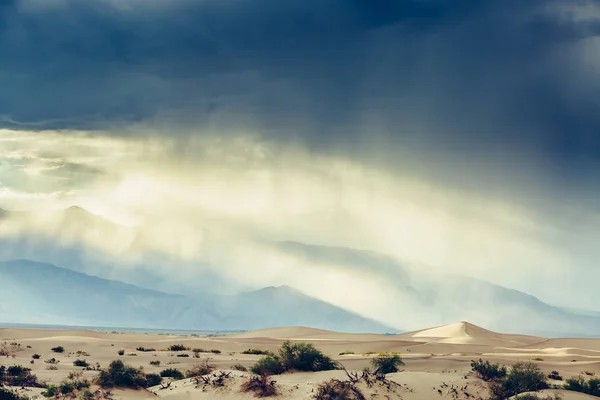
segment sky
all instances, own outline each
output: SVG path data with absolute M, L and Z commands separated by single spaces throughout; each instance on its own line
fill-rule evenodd
M 387 254 L 431 271 L 469 275 L 532 293 L 547 301 L 574 306 L 597 299 L 600 228 L 600 6 L 592 0 L 395 0 L 34 0 L 4 0 L 0 6 L 0 206 L 6 209 L 51 211 L 76 204 L 125 226 L 143 226 L 151 238 L 144 245 L 187 261 L 209 259 L 220 274 L 257 285 L 295 283 L 309 289 L 308 265 L 272 252 L 267 244 L 285 240 L 371 250 Z M 345 288 L 360 287 L 361 281 L 331 270 L 311 268 L 311 277 L 322 277 L 340 302 Z M 88 244 L 117 253 L 123 244 L 95 237 Z

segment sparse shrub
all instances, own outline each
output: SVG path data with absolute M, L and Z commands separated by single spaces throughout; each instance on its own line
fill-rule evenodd
M 190 357 L 189 354 L 185 353 L 181 353 L 183 354 L 178 354 L 177 357 L 187 358 Z
M 587 382 L 583 376 L 579 376 L 579 377 L 567 379 L 565 384 L 564 389 L 583 393 L 593 396 L 600 397 L 600 379 L 596 378 L 592 378 L 589 380 Z
M 104 388 L 116 387 L 137 389 L 147 387 L 148 384 L 146 380 L 146 376 L 143 371 L 143 368 L 135 368 L 124 363 L 120 360 L 116 360 L 111 362 L 107 369 L 101 369 L 96 381 L 98 385 Z
M 203 376 L 207 375 L 211 373 L 216 369 L 215 365 L 210 363 L 210 359 L 206 358 L 204 362 L 198 363 L 191 368 L 191 369 L 186 372 L 186 377 L 190 378 L 199 376 Z
M 215 349 L 211 349 L 210 352 L 214 354 L 221 354 L 221 350 Z
M 154 361 L 150 361 L 149 364 L 153 366 L 159 366 L 161 365 L 161 361 L 157 360 L 152 360 Z
M 50 385 L 46 390 L 41 393 L 43 396 L 48 398 L 53 397 L 57 397 L 60 392 L 60 390 L 58 386 L 56 385 Z
M 63 353 L 65 350 L 63 346 L 58 346 L 53 348 L 50 350 L 56 353 Z
M 544 361 L 544 359 L 539 357 L 535 358 L 531 361 L 535 361 L 540 362 Z
M 344 351 L 339 353 L 340 356 L 348 355 L 352 355 L 356 354 L 352 351 Z
M 190 349 L 182 344 L 174 344 L 176 345 L 171 345 L 169 348 L 169 350 L 174 352 L 181 351 L 185 351 Z
M 123 356 L 125 353 L 125 351 L 123 350 L 119 350 L 118 353 L 119 356 Z
M 90 366 L 90 364 L 85 360 L 78 359 L 73 362 L 73 365 L 79 367 L 83 367 L 85 368 Z
M 241 354 L 254 355 L 272 355 L 273 353 L 269 351 L 265 350 L 257 349 L 248 349 L 246 350 L 241 352 Z
M 250 369 L 254 374 L 261 375 L 276 375 L 284 373 L 286 370 L 279 356 L 275 355 L 270 355 L 260 358 L 255 365 Z
M 42 357 L 38 354 L 33 354 L 32 357 L 32 359 L 36 359 L 36 360 L 41 358 Z
M 85 351 L 78 350 L 76 353 L 77 357 L 78 356 L 88 357 L 92 355 L 91 354 Z
M 31 373 L 31 369 L 18 365 L 14 365 L 8 367 L 0 366 L 0 387 L 3 383 L 8 386 L 35 387 L 45 387 L 46 385 L 38 380 L 37 376 Z
M 194 348 L 193 347 L 192 352 L 197 353 L 209 353 L 209 351 L 205 349 L 201 348 Z
M 174 368 L 169 368 L 160 372 L 160 376 L 164 378 L 164 377 L 168 377 L 172 378 L 176 380 L 180 380 L 185 378 L 184 374 L 179 370 Z
M 387 355 L 380 355 L 372 359 L 371 363 L 375 369 L 375 373 L 380 373 L 385 374 L 397 372 L 399 371 L 399 367 L 404 365 L 404 363 L 399 355 L 395 354 L 389 354 Z
M 45 363 L 50 364 L 57 364 L 61 361 L 56 360 L 55 358 L 52 358 L 45 360 Z
M 560 372 L 553 370 L 548 376 L 549 379 L 562 381 L 563 379 L 563 377 L 558 373 Z
M 234 370 L 245 372 L 247 371 L 247 368 L 241 364 L 238 363 L 231 366 L 231 369 Z
M 498 364 L 493 364 L 486 360 L 479 359 L 478 361 L 472 360 L 471 365 L 472 370 L 477 373 L 479 377 L 485 381 L 497 380 L 505 377 L 507 373 L 506 367 L 502 366 Z
M 5 400 L 29 400 L 29 397 L 24 395 L 19 395 L 16 391 L 0 386 L 0 399 Z
M 153 352 L 157 350 L 153 348 L 149 348 L 140 347 L 136 348 L 137 351 L 144 352 Z
M 22 347 L 19 343 L 15 342 L 7 343 L 9 342 L 3 342 L 0 346 L 0 356 L 10 357 L 14 358 L 17 352 L 24 351 Z
M 591 371 L 583 371 L 584 374 L 588 376 L 595 376 L 595 372 Z
M 361 391 L 350 381 L 343 381 L 336 379 L 332 379 L 322 383 L 318 387 L 313 399 L 318 400 L 365 400 L 365 398 Z
M 49 365 L 44 369 L 49 370 L 58 370 L 58 367 L 55 365 Z
M 275 385 L 275 381 L 271 380 L 270 376 L 266 374 L 251 376 L 245 381 L 244 381 L 241 387 L 241 391 L 246 393 L 249 392 L 253 392 L 255 397 L 268 397 L 277 396 L 278 392 Z
M 162 378 L 159 374 L 153 373 L 149 373 L 151 374 L 146 374 L 146 377 L 147 387 L 150 387 L 160 385 L 162 382 Z

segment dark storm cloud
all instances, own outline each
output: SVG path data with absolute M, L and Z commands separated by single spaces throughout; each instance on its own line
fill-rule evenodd
M 562 1 L 516 0 L 287 0 L 174 1 L 106 0 L 12 0 L 0 7 L 0 124 L 15 129 L 108 129 L 132 122 L 168 120 L 173 124 L 168 133 L 209 129 L 223 133 L 250 126 L 272 141 L 299 143 L 315 151 L 352 156 L 362 160 L 396 165 L 399 157 L 419 169 L 439 175 L 446 159 L 453 165 L 452 174 L 462 173 L 466 182 L 480 183 L 491 180 L 504 189 L 506 182 L 539 178 L 535 168 L 545 168 L 555 181 L 568 182 L 576 175 L 600 173 L 600 102 L 598 78 L 582 61 L 586 46 L 598 48 L 599 14 L 578 18 L 572 10 L 594 3 L 582 0 Z

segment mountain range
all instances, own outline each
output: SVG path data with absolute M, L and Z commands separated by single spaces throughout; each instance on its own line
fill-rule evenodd
M 0 321 L 23 323 L 46 323 L 72 325 L 117 326 L 136 328 L 170 328 L 211 331 L 236 330 L 249 330 L 267 327 L 302 325 L 347 332 L 395 332 L 395 329 L 375 321 L 305 295 L 289 287 L 268 287 L 260 290 L 232 295 L 205 295 L 194 298 L 147 289 L 117 281 L 104 279 L 48 264 L 24 260 L 0 261 L 0 281 L 3 287 L 0 293 Z
M 147 241 L 156 239 L 96 216 L 79 207 L 72 207 L 46 219 L 44 229 L 33 232 L 18 224 L 28 218 L 27 213 L 0 212 L 0 230 L 9 223 L 19 227 L 18 234 L 0 240 L 0 258 L 11 261 L 0 263 L 0 321 L 11 322 L 98 325 L 123 325 L 140 327 L 218 330 L 257 329 L 276 326 L 299 325 L 342 331 L 385 332 L 413 330 L 419 327 L 443 325 L 459 320 L 467 320 L 500 332 L 529 334 L 548 337 L 591 336 L 600 330 L 600 313 L 554 306 L 524 292 L 465 276 L 434 274 L 423 268 L 411 266 L 392 257 L 363 250 L 315 245 L 298 242 L 279 242 L 269 244 L 279 252 L 311 265 L 332 269 L 340 273 L 379 279 L 391 303 L 382 310 L 347 310 L 309 296 L 289 287 L 270 287 L 257 290 L 238 290 L 232 295 L 227 279 L 213 270 L 194 265 L 192 276 L 180 276 L 183 272 L 174 273 L 172 268 L 154 269 L 143 263 L 125 265 L 118 257 L 110 257 L 100 249 L 87 248 L 83 239 L 96 236 L 113 238 L 129 243 L 123 254 L 141 249 Z M 152 253 L 150 257 L 154 263 L 177 264 L 160 253 Z M 383 293 L 363 293 L 370 297 L 383 296 Z

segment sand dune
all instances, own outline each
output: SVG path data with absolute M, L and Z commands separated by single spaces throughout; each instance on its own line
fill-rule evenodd
M 563 377 L 578 376 L 584 371 L 600 374 L 600 339 L 548 339 L 529 336 L 497 333 L 465 322 L 458 323 L 392 336 L 368 334 L 348 334 L 304 327 L 281 327 L 220 337 L 202 338 L 188 336 L 145 334 L 121 334 L 71 330 L 60 331 L 0 329 L 0 341 L 18 341 L 24 349 L 13 358 L 0 358 L 0 365 L 27 364 L 40 379 L 53 383 L 59 382 L 76 369 L 72 362 L 79 357 L 106 367 L 112 360 L 121 359 L 134 367 L 144 367 L 145 371 L 158 373 L 165 368 L 175 368 L 186 371 L 199 361 L 188 350 L 189 357 L 177 357 L 178 353 L 166 351 L 167 346 L 181 343 L 188 347 L 219 351 L 205 354 L 221 370 L 227 371 L 236 363 L 250 368 L 261 356 L 240 354 L 248 348 L 276 351 L 284 340 L 308 341 L 344 365 L 349 371 L 360 371 L 369 365 L 372 358 L 379 352 L 398 352 L 406 364 L 403 372 L 388 376 L 400 385 L 390 398 L 416 400 L 437 398 L 446 399 L 454 398 L 449 391 L 451 387 L 467 387 L 468 399 L 487 398 L 487 385 L 470 374 L 470 360 L 480 357 L 508 365 L 520 361 L 535 360 L 546 373 L 556 369 Z M 252 395 L 241 393 L 239 388 L 248 374 L 236 370 L 224 388 L 198 388 L 189 380 L 175 382 L 167 389 L 152 388 L 152 392 L 115 390 L 116 399 L 145 399 L 163 397 L 174 400 L 215 399 L 251 399 Z M 289 373 L 275 377 L 282 398 L 294 400 L 310 399 L 317 385 L 330 378 L 346 379 L 343 370 L 317 373 Z M 364 387 L 368 399 L 390 395 L 381 389 Z M 55 357 L 59 362 L 56 370 L 48 370 L 44 360 Z M 589 398 L 584 395 L 566 392 L 563 396 L 565 400 L 576 400 Z M 50 348 L 61 345 L 65 348 L 65 353 L 53 353 Z M 33 353 L 41 354 L 41 359 L 29 365 Z M 158 351 L 146 352 L 137 351 L 138 347 L 154 348 Z M 84 375 L 93 379 L 96 371 L 86 371 Z M 149 361 L 161 361 L 161 366 L 151 366 Z M 125 353 L 124 357 L 117 354 L 121 348 Z M 35 389 L 28 394 L 34 395 L 40 392 Z M 467 399 L 464 394 L 456 399 Z

